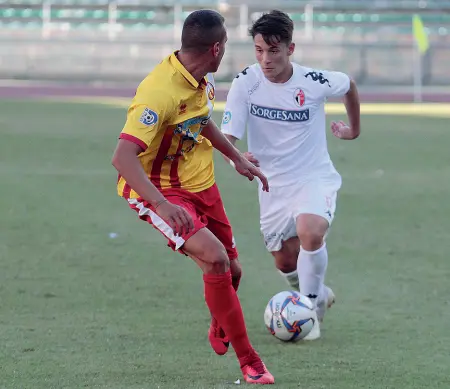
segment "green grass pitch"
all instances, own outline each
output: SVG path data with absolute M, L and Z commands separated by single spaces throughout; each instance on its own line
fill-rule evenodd
M 220 389 L 232 387 L 235 380 L 242 379 L 233 351 L 223 357 L 216 356 L 207 343 L 208 313 L 204 300 L 200 270 L 187 258 L 171 251 L 159 234 L 140 220 L 115 193 L 116 172 L 109 162 L 124 120 L 126 109 L 84 104 L 0 101 L 0 227 L 0 389 L 94 388 L 115 389 Z M 361 139 L 347 143 L 329 136 L 330 153 L 343 178 L 335 221 L 328 242 L 330 257 L 327 281 L 337 294 L 337 303 L 326 316 L 321 340 L 309 343 L 281 344 L 263 326 L 263 310 L 270 296 L 286 288 L 264 247 L 259 232 L 256 184 L 247 181 L 216 155 L 216 176 L 238 242 L 244 274 L 239 293 L 252 341 L 276 379 L 276 387 L 313 389 L 418 388 L 449 388 L 450 345 L 450 276 L 448 231 L 450 180 L 450 133 L 447 119 L 391 116 L 363 116 Z M 330 121 L 344 116 L 328 116 Z

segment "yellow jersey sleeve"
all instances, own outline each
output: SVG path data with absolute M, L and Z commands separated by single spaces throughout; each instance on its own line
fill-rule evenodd
M 172 116 L 174 107 L 173 97 L 164 92 L 152 91 L 147 91 L 145 98 L 142 98 L 143 92 L 138 92 L 128 110 L 126 122 L 119 138 L 128 140 L 137 144 L 145 151 L 151 143 L 158 132 L 165 130 L 165 127 Z

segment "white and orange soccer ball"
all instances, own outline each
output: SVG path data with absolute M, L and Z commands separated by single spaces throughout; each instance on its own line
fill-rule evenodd
M 264 314 L 264 321 L 266 326 L 272 335 L 282 341 L 294 341 L 302 339 L 308 335 L 312 329 L 317 318 L 313 304 L 309 298 L 295 291 L 283 291 L 273 296 L 267 304 Z

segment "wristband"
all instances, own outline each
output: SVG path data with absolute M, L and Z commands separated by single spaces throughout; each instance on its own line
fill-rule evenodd
M 168 201 L 168 200 L 164 198 L 164 199 L 161 200 L 157 202 L 158 203 L 154 206 L 155 210 L 163 203 L 167 201 Z

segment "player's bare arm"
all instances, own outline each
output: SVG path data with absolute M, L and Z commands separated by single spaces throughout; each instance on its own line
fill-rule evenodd
M 112 159 L 112 163 L 118 172 L 139 195 L 153 206 L 160 217 L 167 221 L 176 234 L 180 234 L 186 233 L 192 230 L 194 226 L 191 216 L 181 207 L 170 203 L 148 178 L 137 156 L 143 151 L 139 145 L 124 139 L 119 139 L 117 146 Z
M 350 80 L 350 86 L 349 90 L 345 95 L 343 101 L 346 108 L 349 124 L 348 125 L 341 121 L 339 122 L 332 122 L 331 129 L 334 135 L 339 138 L 345 140 L 349 140 L 356 139 L 360 134 L 360 103 L 359 96 L 356 84 L 354 80 Z
M 237 172 L 247 177 L 251 182 L 255 176 L 261 180 L 264 192 L 269 190 L 268 181 L 264 174 L 243 155 L 228 139 L 211 119 L 208 123 L 202 130 L 202 135 L 211 141 L 212 146 L 234 163 L 234 166 Z
M 254 156 L 251 152 L 244 152 L 243 155 L 245 158 L 257 167 L 260 167 L 259 162 Z M 224 134 L 227 139 L 235 146 L 238 139 L 237 138 L 233 136 L 228 134 Z M 231 163 L 229 158 L 222 154 L 222 155 L 226 162 L 232 164 L 234 167 L 234 163 Z

